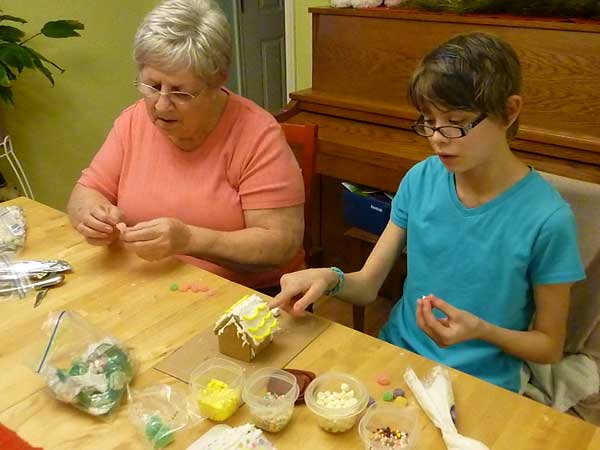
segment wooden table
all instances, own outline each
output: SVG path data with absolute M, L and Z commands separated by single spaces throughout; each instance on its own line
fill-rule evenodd
M 99 420 L 54 400 L 40 379 L 24 365 L 34 347 L 41 326 L 50 311 L 64 308 L 78 311 L 90 321 L 135 348 L 141 368 L 133 383 L 134 389 L 161 382 L 179 386 L 183 384 L 151 367 L 186 342 L 193 335 L 211 325 L 219 314 L 249 289 L 175 261 L 148 263 L 120 249 L 97 248 L 90 246 L 72 229 L 63 213 L 30 200 L 21 198 L 10 202 L 25 207 L 29 229 L 26 248 L 20 256 L 24 259 L 66 259 L 75 267 L 63 286 L 51 290 L 40 307 L 32 309 L 32 299 L 0 304 L 0 422 L 17 432 L 30 443 L 48 450 L 134 450 L 145 448 L 135 429 L 127 420 L 127 407 L 122 407 L 111 422 Z M 585 450 L 600 449 L 600 430 L 592 425 L 456 371 L 451 371 L 460 432 L 483 441 L 493 450 Z M 384 389 L 375 383 L 376 376 L 384 371 L 392 376 L 392 386 L 406 387 L 401 374 L 409 365 L 422 377 L 435 363 L 411 353 L 334 323 L 325 332 L 290 362 L 289 367 L 307 369 L 319 373 L 334 369 L 354 374 L 363 380 L 374 397 L 380 398 Z M 296 408 L 292 422 L 283 432 L 268 436 L 280 449 L 362 449 L 356 428 L 341 435 L 331 435 L 321 430 L 305 405 Z M 440 434 L 421 411 L 419 449 L 445 449 Z M 168 288 L 172 282 L 185 282 L 200 280 L 214 289 L 216 296 L 208 298 L 189 293 L 171 293 Z M 170 450 L 184 449 L 213 425 L 207 421 L 179 435 Z M 236 425 L 250 421 L 247 407 L 242 407 L 227 423 Z

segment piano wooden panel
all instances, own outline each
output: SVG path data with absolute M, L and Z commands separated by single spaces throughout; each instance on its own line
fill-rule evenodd
M 349 232 L 343 221 L 340 181 L 345 180 L 395 192 L 404 174 L 416 163 L 432 154 L 428 141 L 413 134 L 409 127 L 418 114 L 405 99 L 408 80 L 419 59 L 435 46 L 457 33 L 478 30 L 495 33 L 511 43 L 520 55 L 524 76 L 524 109 L 520 119 L 521 129 L 511 145 L 516 154 L 529 165 L 544 171 L 600 184 L 600 22 L 572 23 L 550 20 L 480 16 L 463 16 L 381 8 L 363 9 L 310 8 L 313 15 L 313 87 L 291 94 L 292 102 L 279 115 L 279 120 L 318 124 L 319 130 L 316 171 L 322 177 L 318 194 L 320 218 L 312 240 L 323 248 L 323 265 L 338 265 L 346 270 L 354 270 L 362 266 L 372 243 Z M 401 290 L 403 267 L 402 260 L 388 279 L 384 293 L 394 299 Z

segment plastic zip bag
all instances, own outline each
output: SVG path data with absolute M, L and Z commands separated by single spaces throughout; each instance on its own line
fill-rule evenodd
M 5 207 L 0 207 L 0 253 L 15 253 L 24 248 L 26 236 L 26 223 L 23 209 L 18 206 L 7 206 Z
M 0 302 L 11 300 L 16 300 L 25 298 L 27 295 L 35 290 L 35 286 L 32 279 L 29 274 L 21 271 L 18 266 L 10 260 L 9 255 L 10 254 L 2 253 L 0 255 Z
M 57 400 L 70 404 L 87 413 L 96 416 L 109 416 L 118 408 L 124 397 L 136 369 L 136 365 L 130 350 L 125 348 L 117 339 L 93 327 L 78 314 L 71 311 L 52 312 L 43 327 L 47 338 L 36 366 L 35 371 L 44 377 L 47 385 Z
M 157 450 L 165 447 L 173 442 L 178 432 L 203 420 L 193 412 L 193 407 L 188 396 L 181 389 L 164 384 L 150 386 L 141 390 L 131 390 L 129 395 L 128 414 L 130 420 L 136 427 L 149 447 Z

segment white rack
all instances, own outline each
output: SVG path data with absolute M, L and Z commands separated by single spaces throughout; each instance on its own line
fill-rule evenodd
M 11 140 L 8 134 L 0 144 L 0 158 L 6 157 L 12 169 L 18 180 L 23 194 L 31 199 L 35 199 L 27 177 L 13 149 Z

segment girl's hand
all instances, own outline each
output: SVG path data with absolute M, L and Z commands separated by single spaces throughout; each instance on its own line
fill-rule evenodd
M 459 309 L 438 298 L 433 295 L 429 295 L 417 300 L 416 320 L 419 327 L 441 347 L 445 347 L 468 340 L 479 338 L 483 327 L 485 323 L 482 319 L 464 310 Z M 433 314 L 433 309 L 437 309 L 444 313 L 446 317 L 438 318 Z
M 269 304 L 269 308 L 279 307 L 293 315 L 300 316 L 304 314 L 304 310 L 311 304 L 324 295 L 326 291 L 333 288 L 339 280 L 337 274 L 328 268 L 321 268 L 319 269 L 309 269 L 283 275 L 280 280 L 281 291 Z

